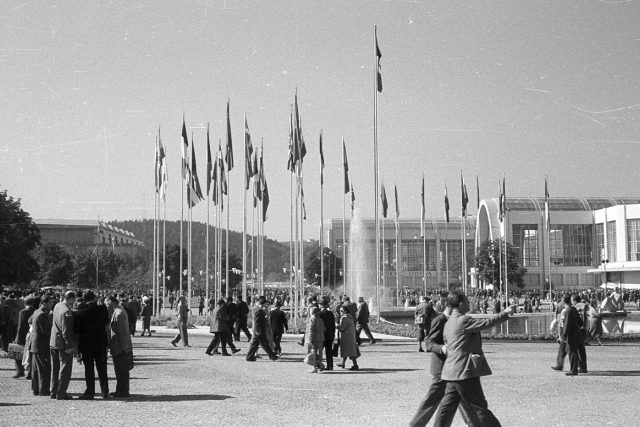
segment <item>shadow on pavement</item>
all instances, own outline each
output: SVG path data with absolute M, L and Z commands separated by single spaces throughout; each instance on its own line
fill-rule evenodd
M 0 402 L 0 407 L 18 406 L 30 406 L 30 404 L 24 403 L 8 403 Z
M 213 401 L 230 399 L 233 396 L 217 395 L 202 395 L 194 394 L 192 395 L 132 395 L 128 398 L 123 400 L 118 399 L 114 399 L 114 401 L 137 402 L 168 402 L 191 401 Z
M 323 371 L 323 374 L 361 374 L 359 373 L 366 374 L 377 374 L 399 372 L 408 372 L 421 371 L 421 369 L 394 369 L 372 368 L 362 368 L 362 366 L 359 370 L 355 371 L 351 371 L 350 369 L 346 369 L 338 368 L 331 371 Z
M 614 371 L 610 370 L 608 371 L 589 371 L 589 373 L 585 374 L 579 374 L 579 376 L 640 376 L 640 371 Z

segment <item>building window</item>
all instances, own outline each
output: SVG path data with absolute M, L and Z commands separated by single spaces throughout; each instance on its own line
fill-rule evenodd
M 421 272 L 423 268 L 423 242 L 411 240 L 412 241 L 403 241 L 401 245 L 402 253 L 402 271 L 417 271 Z
M 604 223 L 600 223 L 596 225 L 596 235 L 597 255 L 598 259 L 596 264 L 600 264 L 600 263 L 605 257 L 605 250 L 604 227 Z
M 513 240 L 513 244 L 518 253 L 519 262 L 526 267 L 539 267 L 538 228 L 537 224 L 515 224 L 512 226 Z
M 549 234 L 550 254 L 552 263 L 565 266 L 588 266 L 592 265 L 592 226 L 579 224 L 556 224 L 551 227 Z
M 617 252 L 616 225 L 615 221 L 608 221 L 607 224 L 607 257 L 610 262 L 617 262 Z
M 627 222 L 627 230 L 628 240 L 627 244 L 628 248 L 628 257 L 629 261 L 640 261 L 640 219 L 628 219 Z

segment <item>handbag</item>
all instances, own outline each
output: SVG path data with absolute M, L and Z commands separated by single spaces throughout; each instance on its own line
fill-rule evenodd
M 305 356 L 304 363 L 309 365 L 311 366 L 315 366 L 316 364 L 316 357 L 315 352 L 310 352 L 312 353 L 309 353 Z
M 19 362 L 22 362 L 24 350 L 24 346 L 14 343 L 10 343 L 8 346 L 8 357 Z
M 423 316 L 422 314 L 420 315 L 415 316 L 415 324 L 424 324 L 425 322 L 424 314 Z

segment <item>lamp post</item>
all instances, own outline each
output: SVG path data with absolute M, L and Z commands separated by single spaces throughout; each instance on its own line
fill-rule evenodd
M 607 293 L 608 289 L 608 281 L 606 269 L 607 263 L 610 261 L 607 259 L 603 259 L 601 262 L 602 266 L 603 264 L 604 271 L 605 289 L 605 294 Z

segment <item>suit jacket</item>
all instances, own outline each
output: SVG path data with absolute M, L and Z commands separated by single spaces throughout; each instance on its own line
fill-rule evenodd
M 56 304 L 53 311 L 51 336 L 50 339 L 50 347 L 54 349 L 63 350 L 69 349 L 77 350 L 78 344 L 78 338 L 74 331 L 74 320 L 73 313 L 65 302 L 61 302 Z
M 580 330 L 579 318 L 579 314 L 576 308 L 572 306 L 568 306 L 565 310 L 564 322 L 561 335 L 562 340 L 568 344 L 570 348 L 575 348 L 580 344 L 582 337 Z
M 357 310 L 356 318 L 358 324 L 368 324 L 370 315 L 369 309 L 367 303 L 363 301 L 363 302 L 358 303 Z
M 129 352 L 132 350 L 132 344 L 129 326 L 129 320 L 126 313 L 122 307 L 118 306 L 113 311 L 110 322 L 110 341 L 109 346 L 112 357 L 117 357 Z
M 211 316 L 210 333 L 225 332 L 229 330 L 229 325 L 228 321 L 229 319 L 226 308 L 226 304 L 222 306 L 217 306 L 212 312 Z
M 253 311 L 253 323 L 252 328 L 254 333 L 258 336 L 267 337 L 267 322 L 265 310 L 261 306 L 256 306 Z
M 50 353 L 50 337 L 52 329 L 52 314 L 44 311 L 38 307 L 30 318 L 30 322 L 32 326 L 32 332 L 30 353 L 33 353 L 46 355 Z
M 271 328 L 274 334 L 284 334 L 284 330 L 288 330 L 288 321 L 285 313 L 278 307 L 276 307 L 271 311 L 270 316 L 270 320 Z
M 109 323 L 108 309 L 103 305 L 99 305 L 95 302 L 88 302 L 84 308 L 80 309 L 75 312 L 74 332 L 78 334 L 78 347 L 81 352 L 88 351 L 105 351 L 107 344 L 107 326 Z
M 443 333 L 444 341 L 447 347 L 447 355 L 441 374 L 442 379 L 448 381 L 454 381 L 489 375 L 492 373 L 483 354 L 480 331 L 489 328 L 508 319 L 508 314 L 504 312 L 485 318 L 475 318 L 454 310 L 444 327 Z
M 444 314 L 438 314 L 431 322 L 430 330 L 426 339 L 426 347 L 428 352 L 432 353 L 431 358 L 431 366 L 430 371 L 433 376 L 435 381 L 440 379 L 443 367 L 447 356 L 441 351 L 444 344 L 444 339 L 443 335 L 445 323 L 448 321 Z
M 325 340 L 324 321 L 318 316 L 311 316 L 307 324 L 306 334 L 305 341 L 312 344 L 318 348 L 322 348 Z
M 335 325 L 336 321 L 334 313 L 329 309 L 322 308 L 320 312 L 319 317 L 323 320 L 325 328 L 325 335 L 324 342 L 333 342 L 335 335 Z
M 29 319 L 35 311 L 35 307 L 26 307 L 19 312 L 17 333 L 15 339 L 15 343 L 24 346 L 25 344 L 27 334 L 29 330 Z

